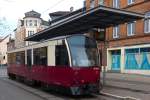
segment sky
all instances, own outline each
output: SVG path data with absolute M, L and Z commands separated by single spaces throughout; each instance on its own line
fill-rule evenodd
M 74 10 L 78 9 L 82 7 L 83 7 L 83 1 L 85 0 L 0 0 L 0 37 L 3 36 L 3 37 L 9 34 L 12 34 L 14 29 L 16 28 L 18 19 L 22 19 L 24 17 L 24 13 L 29 11 L 34 10 L 40 13 L 41 13 L 41 17 L 45 20 L 49 20 L 49 16 L 48 14 L 52 12 L 59 11 L 69 11 L 70 9 L 70 7 L 74 7 Z

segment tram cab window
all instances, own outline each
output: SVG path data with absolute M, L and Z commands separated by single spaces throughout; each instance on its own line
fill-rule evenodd
M 87 67 L 98 66 L 99 64 L 98 52 L 97 47 L 96 41 L 90 38 L 83 36 L 78 35 L 76 36 L 72 36 L 68 38 L 67 37 L 67 41 L 69 45 L 71 55 L 72 61 L 72 65 L 75 67 Z
M 32 57 L 31 59 L 32 53 L 31 49 L 29 50 L 27 50 L 27 66 L 30 67 L 31 67 L 32 63 Z
M 56 67 L 57 65 L 60 66 L 69 66 L 69 61 L 68 52 L 65 44 L 63 45 L 56 45 L 55 55 L 56 55 L 55 59 L 56 63 Z
M 47 65 L 47 47 L 41 47 L 43 48 L 39 48 L 33 49 L 34 60 L 34 64 L 37 65 Z

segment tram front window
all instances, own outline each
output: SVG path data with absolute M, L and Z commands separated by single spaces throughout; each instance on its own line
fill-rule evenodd
M 96 41 L 94 41 L 94 40 L 84 36 L 72 36 L 68 38 L 67 39 L 70 50 L 72 59 L 72 64 L 73 66 L 82 67 L 98 66 L 99 62 L 98 64 L 99 61 L 98 60 L 98 53 L 97 48 Z

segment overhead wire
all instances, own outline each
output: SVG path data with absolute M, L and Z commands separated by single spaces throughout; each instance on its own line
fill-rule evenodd
M 49 8 L 42 12 L 43 13 L 44 13 L 50 10 L 51 9 L 52 9 L 64 1 L 66 0 L 60 0 L 57 2 Z

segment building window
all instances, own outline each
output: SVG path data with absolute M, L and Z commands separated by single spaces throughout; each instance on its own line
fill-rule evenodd
M 150 56 L 149 58 L 150 54 L 150 47 L 143 47 L 145 48 L 141 47 L 143 48 L 136 48 L 126 49 L 125 52 L 125 68 L 129 70 L 134 70 L 132 69 L 137 70 L 135 69 L 142 70 L 149 70 L 150 68 L 150 61 L 149 63 L 150 59 Z
M 104 0 L 100 0 L 98 1 L 99 5 L 104 5 Z
M 34 26 L 37 26 L 37 20 L 34 20 Z
M 105 37 L 105 29 L 99 29 L 99 28 L 96 30 L 92 32 L 94 32 L 93 36 L 94 35 L 93 37 L 97 40 L 104 41 Z
M 148 12 L 147 14 L 146 12 L 144 24 L 144 29 L 145 33 L 150 33 L 150 12 Z
M 128 5 L 130 5 L 134 3 L 136 1 L 134 0 L 128 0 Z
M 113 28 L 113 38 L 119 38 L 119 30 L 120 32 L 119 27 L 118 25 L 114 27 Z
M 28 20 L 26 20 L 26 26 L 28 26 Z
M 120 2 L 120 0 L 113 0 L 113 8 L 119 8 Z
M 3 60 L 5 60 L 5 56 L 3 56 Z
M 30 31 L 28 31 L 28 36 L 30 36 Z
M 90 8 L 94 8 L 95 6 L 95 0 L 90 0 Z
M 34 31 L 28 31 L 28 36 L 30 36 L 34 34 Z
M 133 21 L 132 23 L 128 23 L 127 26 L 127 34 L 128 36 L 132 36 L 135 35 L 135 23 Z
M 29 26 L 32 26 L 32 20 L 29 20 Z

